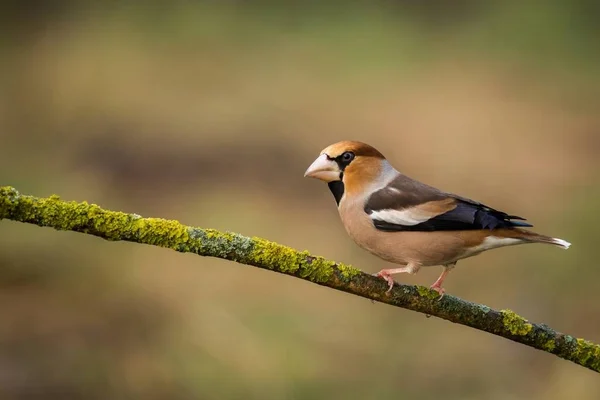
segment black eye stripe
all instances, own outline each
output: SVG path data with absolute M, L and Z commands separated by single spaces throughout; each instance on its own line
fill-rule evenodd
M 355 157 L 355 153 L 351 152 L 348 151 L 343 153 L 334 159 L 338 165 L 341 171 L 345 171 L 344 170 L 352 161 Z

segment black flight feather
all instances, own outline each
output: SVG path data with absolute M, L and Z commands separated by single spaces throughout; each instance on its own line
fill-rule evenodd
M 507 214 L 470 199 L 444 192 L 400 174 L 389 186 L 372 194 L 365 205 L 364 210 L 368 215 L 376 211 L 387 210 L 404 210 L 432 201 L 437 201 L 449 198 L 456 200 L 456 208 L 416 225 L 403 225 L 381 220 L 373 219 L 374 226 L 378 229 L 384 231 L 441 231 L 495 229 L 519 227 L 533 227 L 529 223 L 521 222 L 526 220 L 521 217 Z

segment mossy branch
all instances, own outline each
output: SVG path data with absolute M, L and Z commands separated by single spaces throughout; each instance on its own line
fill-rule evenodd
M 40 198 L 24 195 L 10 187 L 0 187 L 0 220 L 7 219 L 51 228 L 85 233 L 113 241 L 127 241 L 163 247 L 182 252 L 190 252 L 203 256 L 216 257 L 289 275 L 318 284 L 380 302 L 430 315 L 497 335 L 555 355 L 600 373 L 600 346 L 591 342 L 558 332 L 543 324 L 532 323 L 509 310 L 495 310 L 448 295 L 439 300 L 437 293 L 427 288 L 419 286 L 396 284 L 390 293 L 386 295 L 387 283 L 348 265 L 334 262 L 260 238 L 243 236 L 238 234 L 187 226 L 176 221 L 157 218 L 143 218 L 139 215 L 105 210 L 94 204 L 61 201 L 58 197 Z

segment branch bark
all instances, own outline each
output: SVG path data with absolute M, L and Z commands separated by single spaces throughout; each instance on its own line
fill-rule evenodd
M 58 196 L 39 198 L 20 194 L 17 190 L 11 187 L 0 187 L 0 220 L 6 219 L 57 229 L 84 233 L 112 241 L 127 241 L 163 247 L 182 252 L 191 252 L 201 256 L 216 257 L 289 275 L 321 285 L 376 301 L 433 316 L 480 330 L 550 353 L 600 373 L 600 345 L 558 332 L 545 325 L 531 322 L 509 310 L 495 310 L 483 305 L 472 303 L 447 294 L 440 301 L 438 293 L 422 286 L 396 284 L 390 293 L 386 295 L 387 283 L 348 265 L 328 260 L 260 238 L 243 236 L 239 234 L 187 226 L 176 221 L 157 218 L 143 218 L 138 215 L 106 210 L 94 204 L 61 201 Z

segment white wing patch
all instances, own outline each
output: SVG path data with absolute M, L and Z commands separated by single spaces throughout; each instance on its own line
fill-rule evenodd
M 425 212 L 415 208 L 410 209 L 400 210 L 388 209 L 373 211 L 370 215 L 371 220 L 377 220 L 393 224 L 407 226 L 414 226 L 424 222 L 436 216 L 431 214 L 430 212 Z

